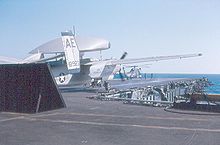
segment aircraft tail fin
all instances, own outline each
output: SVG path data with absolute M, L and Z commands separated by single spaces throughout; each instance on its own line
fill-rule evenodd
M 72 32 L 70 31 L 66 32 L 61 32 L 63 44 L 65 56 L 68 70 L 72 73 L 79 73 L 80 71 L 80 53 L 77 45 L 76 42 L 75 38 Z

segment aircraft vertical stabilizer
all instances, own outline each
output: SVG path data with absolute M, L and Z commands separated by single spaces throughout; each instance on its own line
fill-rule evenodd
M 66 57 L 66 61 L 68 70 L 72 73 L 79 73 L 80 71 L 80 57 L 79 50 L 76 43 L 75 38 L 72 32 L 70 31 L 66 32 L 61 32 L 63 44 L 65 56 Z

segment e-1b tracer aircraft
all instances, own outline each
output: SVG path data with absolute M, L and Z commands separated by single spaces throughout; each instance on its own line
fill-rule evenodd
M 174 59 L 178 59 L 194 57 L 201 56 L 201 53 L 195 54 L 176 55 L 139 58 L 125 59 L 126 53 L 119 59 L 95 60 L 88 58 L 83 58 L 84 53 L 88 52 L 105 50 L 110 48 L 110 42 L 106 40 L 97 38 L 85 38 L 77 36 L 70 31 L 60 32 L 62 37 L 50 41 L 36 48 L 30 52 L 30 56 L 22 60 L 13 58 L 5 57 L 0 57 L 0 64 L 10 64 L 33 63 L 49 63 L 50 67 L 51 67 L 52 73 L 56 81 L 59 86 L 85 86 L 85 84 L 90 84 L 92 79 L 96 79 L 107 80 L 113 78 L 112 75 L 120 70 L 120 65 L 129 64 L 134 64 L 165 60 Z

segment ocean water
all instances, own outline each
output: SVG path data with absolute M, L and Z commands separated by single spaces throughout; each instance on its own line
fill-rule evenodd
M 153 73 L 153 78 L 204 78 L 202 77 L 208 78 L 208 79 L 213 85 L 207 88 L 206 87 L 206 92 L 210 94 L 220 94 L 220 74 L 163 74 L 155 73 L 154 75 Z M 147 77 L 150 78 L 151 76 L 151 74 L 147 74 Z

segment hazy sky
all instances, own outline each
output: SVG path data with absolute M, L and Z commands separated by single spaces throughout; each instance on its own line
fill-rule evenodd
M 26 56 L 28 52 L 43 43 L 60 36 L 60 32 L 69 29 L 74 25 L 77 31 L 77 35 L 86 36 L 92 36 L 104 38 L 111 42 L 111 49 L 103 52 L 104 57 L 108 58 L 113 57 L 119 58 L 124 51 L 128 51 L 128 57 L 130 58 L 163 55 L 186 54 L 191 53 L 203 53 L 203 57 L 181 60 L 173 60 L 153 63 L 153 65 L 145 70 L 149 72 L 161 72 L 165 73 L 169 72 L 186 73 L 220 73 L 220 0 L 126 0 L 36 0 L 0 0 L 0 48 L 1 52 L 0 55 L 21 58 Z

